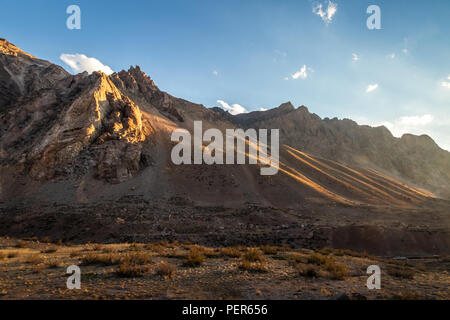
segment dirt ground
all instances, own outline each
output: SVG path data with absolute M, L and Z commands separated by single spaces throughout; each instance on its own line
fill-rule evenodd
M 102 244 L 75 245 L 68 243 L 53 243 L 35 239 L 21 240 L 4 237 L 0 239 L 0 299 L 347 299 L 450 299 L 450 293 L 450 257 L 436 257 L 411 259 L 401 258 L 383 258 L 347 250 L 335 250 L 327 248 L 313 250 L 271 246 L 255 247 L 238 246 L 213 248 L 178 242 Z M 381 290 L 369 290 L 366 286 L 368 275 L 366 271 L 369 265 L 379 265 L 381 269 Z M 66 270 L 71 264 L 81 267 L 81 289 L 68 290 L 66 284 L 68 275 Z

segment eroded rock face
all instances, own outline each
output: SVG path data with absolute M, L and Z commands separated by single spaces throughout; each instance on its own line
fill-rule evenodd
M 58 176 L 73 172 L 72 164 L 82 152 L 89 155 L 87 161 L 96 172 L 96 177 L 112 182 L 122 182 L 140 169 L 142 145 L 151 133 L 149 122 L 143 121 L 139 106 L 119 91 L 109 77 L 101 73 L 70 75 L 61 68 L 31 56 L 5 41 L 0 41 L 0 89 L 1 105 L 0 123 L 2 127 L 0 142 L 2 165 L 10 166 L 19 172 L 25 173 L 37 180 L 48 180 Z

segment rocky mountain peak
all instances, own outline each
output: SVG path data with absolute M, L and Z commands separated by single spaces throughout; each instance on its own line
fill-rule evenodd
M 0 38 L 0 53 L 2 53 L 6 55 L 14 56 L 23 55 L 21 56 L 26 56 L 31 58 L 36 59 L 35 57 L 23 51 L 19 48 L 13 44 L 7 41 L 6 39 Z

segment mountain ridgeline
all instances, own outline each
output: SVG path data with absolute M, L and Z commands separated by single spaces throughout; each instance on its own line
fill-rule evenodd
M 23 199 L 31 201 L 91 202 L 133 194 L 148 198 L 178 196 L 200 203 L 238 206 L 248 202 L 287 207 L 310 202 L 331 203 L 413 206 L 433 198 L 450 198 L 450 153 L 438 147 L 430 137 L 407 134 L 397 139 L 384 127 L 360 126 L 352 120 L 322 119 L 303 106 L 296 108 L 289 102 L 267 111 L 254 112 L 234 116 L 217 107 L 209 108 L 173 96 L 160 90 L 155 84 L 138 66 L 108 76 L 100 72 L 71 75 L 62 68 L 49 62 L 34 57 L 5 40 L 0 38 L 0 201 L 7 202 Z M 280 171 L 275 177 L 261 177 L 257 166 L 247 165 L 188 165 L 174 166 L 170 160 L 170 151 L 173 145 L 170 138 L 173 129 L 182 128 L 192 131 L 195 120 L 203 120 L 203 128 L 249 128 L 280 129 Z

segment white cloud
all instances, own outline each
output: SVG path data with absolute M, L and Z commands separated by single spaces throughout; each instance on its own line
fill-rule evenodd
M 369 85 L 366 90 L 366 92 L 371 92 L 377 89 L 379 86 L 378 84 L 372 84 L 374 85 Z
M 447 88 L 449 88 L 450 90 L 450 82 L 443 81 L 442 83 L 441 81 L 441 86 Z
M 285 77 L 284 80 L 287 80 L 285 81 L 289 80 L 289 77 Z
M 401 51 L 405 54 L 408 54 L 409 50 L 408 52 L 408 49 L 405 48 Z
M 109 66 L 102 64 L 99 60 L 95 58 L 89 57 L 83 54 L 61 54 L 60 59 L 70 67 L 74 73 L 80 73 L 86 71 L 90 74 L 95 71 L 101 71 L 106 74 L 109 75 L 114 72 Z
M 238 104 L 229 105 L 229 104 L 222 100 L 217 100 L 217 103 L 219 103 L 223 109 L 229 112 L 230 114 L 235 115 L 243 113 L 248 113 L 248 111 L 242 106 Z
M 218 74 L 219 74 L 217 70 L 213 70 L 212 72 L 214 76 L 218 76 Z
M 421 135 L 426 134 L 433 138 L 440 147 L 449 151 L 450 151 L 450 144 L 448 143 L 450 135 L 450 123 L 448 119 L 438 118 L 430 114 L 422 114 L 424 115 L 403 116 L 392 121 L 376 122 L 364 117 L 354 117 L 359 124 L 366 124 L 375 127 L 384 126 L 396 137 L 400 137 L 407 133 L 417 135 Z
M 262 107 L 262 108 L 259 109 L 259 111 L 267 111 L 268 109 Z
M 308 76 L 307 69 L 306 65 L 303 65 L 303 66 L 300 70 L 293 74 L 291 75 L 292 79 L 297 79 L 301 78 L 302 79 L 306 79 Z
M 357 61 L 360 60 L 359 56 L 355 53 L 352 54 L 352 59 L 353 61 Z
M 337 4 L 329 0 L 328 2 L 323 4 L 321 3 L 316 3 L 313 7 L 313 13 L 314 13 L 321 17 L 322 20 L 327 24 L 328 24 L 333 21 L 332 20 L 337 11 Z M 327 4 L 326 10 L 325 8 L 325 4 Z
M 391 59 L 395 59 L 396 55 L 395 53 L 392 53 L 387 56 L 387 57 Z

